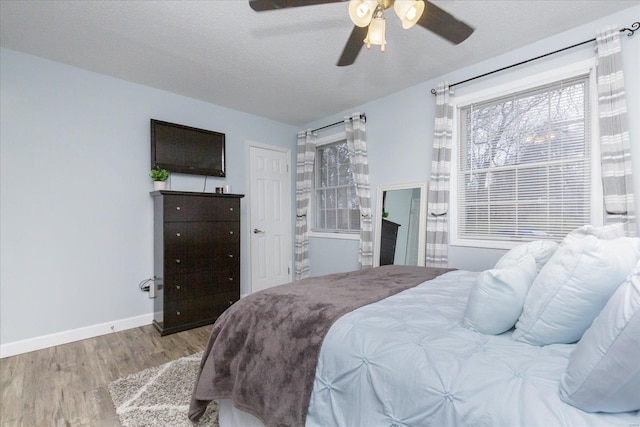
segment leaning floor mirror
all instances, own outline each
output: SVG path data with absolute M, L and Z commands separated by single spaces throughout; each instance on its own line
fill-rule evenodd
M 425 253 L 427 198 L 427 182 L 416 183 L 379 186 L 377 194 L 376 225 L 374 252 L 374 266 L 387 265 L 391 264 L 425 266 Z

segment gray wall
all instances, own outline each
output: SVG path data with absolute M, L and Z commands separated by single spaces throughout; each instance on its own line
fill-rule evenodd
M 230 184 L 235 193 L 245 193 L 246 140 L 290 148 L 294 156 L 297 128 L 224 108 L 8 50 L 1 49 L 1 117 L 1 180 L 0 336 L 2 344 L 152 313 L 152 300 L 138 289 L 138 282 L 153 275 L 152 201 L 151 196 L 149 119 L 154 118 L 226 133 L 227 178 L 208 178 L 206 191 L 212 192 L 216 185 Z M 204 177 L 174 175 L 170 183 L 173 190 L 203 191 Z M 242 263 L 247 264 L 247 236 L 242 237 Z M 247 285 L 247 268 L 242 268 L 242 284 Z M 242 198 L 242 207 L 246 208 L 247 200 Z

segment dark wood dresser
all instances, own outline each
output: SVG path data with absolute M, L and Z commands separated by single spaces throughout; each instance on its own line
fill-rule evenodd
M 213 323 L 222 312 L 240 298 L 240 200 L 244 195 L 169 191 L 153 191 L 152 195 L 154 203 L 154 273 L 155 279 L 154 324 L 161 334 L 165 335 Z

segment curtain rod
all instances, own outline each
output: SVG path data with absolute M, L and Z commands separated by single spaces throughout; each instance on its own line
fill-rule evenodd
M 588 40 L 547 53 L 521 62 L 488 72 L 462 81 L 449 85 L 450 88 L 476 79 L 483 77 L 533 61 L 567 50 L 592 42 L 596 41 L 596 37 L 592 39 Z M 626 31 L 630 32 L 626 36 L 631 37 L 640 27 L 640 22 L 634 22 L 631 26 L 631 28 L 623 28 L 619 30 L 621 33 Z M 431 88 L 431 93 L 436 96 L 436 90 Z
M 328 128 L 344 123 L 344 119 L 343 121 L 340 121 L 314 129 L 310 132 L 315 132 Z M 362 113 L 361 115 L 360 113 L 360 119 L 363 119 L 365 122 L 366 124 L 366 114 Z M 351 121 L 354 119 L 350 118 Z

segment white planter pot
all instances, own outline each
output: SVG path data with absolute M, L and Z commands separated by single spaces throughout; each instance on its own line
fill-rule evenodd
M 156 191 L 161 190 L 165 190 L 166 188 L 166 181 L 154 181 L 154 190 Z

